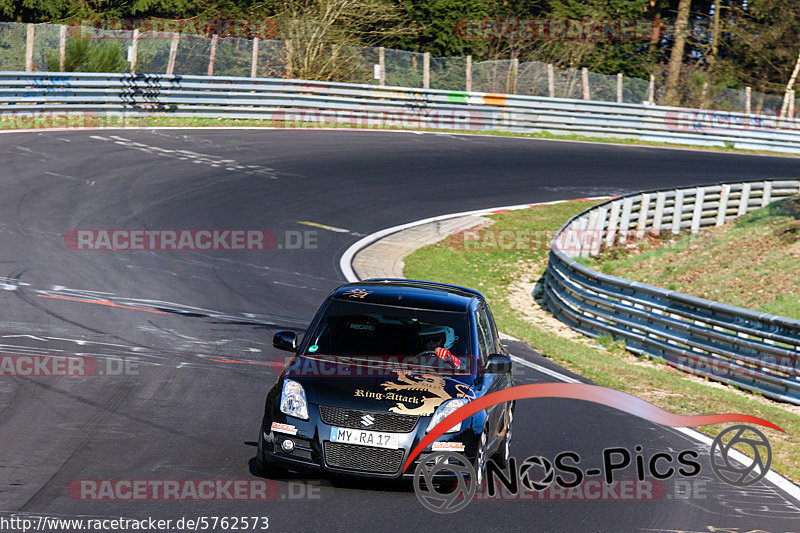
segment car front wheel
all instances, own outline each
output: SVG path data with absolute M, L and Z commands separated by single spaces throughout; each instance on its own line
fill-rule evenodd
M 497 465 L 502 469 L 504 469 L 508 466 L 510 457 L 510 446 L 512 433 L 513 417 L 513 409 L 508 412 L 508 418 L 504 440 L 500 447 L 492 458 Z
M 481 433 L 478 449 L 476 456 L 475 465 L 477 485 L 478 489 L 482 488 L 485 481 L 487 453 L 487 438 L 485 429 Z

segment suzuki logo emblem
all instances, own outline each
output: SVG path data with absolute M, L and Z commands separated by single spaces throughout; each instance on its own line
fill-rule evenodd
M 366 427 L 368 427 L 374 424 L 375 420 L 373 416 L 369 414 L 365 414 L 365 415 L 361 417 L 361 424 Z

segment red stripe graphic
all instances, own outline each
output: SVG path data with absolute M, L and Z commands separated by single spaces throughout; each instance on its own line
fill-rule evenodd
M 472 401 L 455 411 L 444 419 L 428 433 L 412 451 L 406 461 L 403 469 L 404 473 L 416 457 L 429 445 L 451 428 L 479 411 L 500 403 L 529 398 L 563 398 L 581 400 L 608 406 L 662 425 L 677 427 L 688 427 L 731 422 L 745 422 L 783 431 L 781 428 L 763 419 L 749 415 L 729 414 L 705 415 L 677 415 L 664 410 L 644 400 L 623 392 L 595 385 L 566 383 L 544 383 L 517 386 L 492 393 Z

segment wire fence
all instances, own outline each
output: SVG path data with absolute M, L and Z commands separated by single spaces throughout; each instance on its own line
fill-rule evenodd
M 157 31 L 114 30 L 83 26 L 0 22 L 0 71 L 68 71 L 97 72 L 104 68 L 111 72 L 133 72 L 146 74 L 204 75 L 309 79 L 455 91 L 471 91 L 642 104 L 662 104 L 663 92 L 660 80 L 652 77 L 648 80 L 618 75 L 607 75 L 579 69 L 563 69 L 540 62 L 519 62 L 513 59 L 473 62 L 471 57 L 431 57 L 427 54 L 382 48 L 326 45 L 321 50 L 286 40 L 208 36 Z M 772 115 L 781 114 L 784 96 L 741 89 L 706 88 L 688 90 L 691 94 L 684 98 L 684 105 L 695 108 Z M 93 48 L 85 49 L 84 55 L 94 56 L 94 61 L 78 61 L 70 48 L 78 41 L 90 43 Z M 790 93 L 786 114 L 795 116 L 794 95 Z M 111 60 L 115 53 L 120 58 L 115 64 Z

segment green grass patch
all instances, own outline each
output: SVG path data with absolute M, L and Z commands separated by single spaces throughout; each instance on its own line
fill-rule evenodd
M 527 319 L 509 302 L 517 284 L 535 282 L 540 279 L 546 267 L 548 238 L 571 216 L 587 208 L 597 202 L 572 202 L 507 212 L 490 216 L 495 221 L 490 230 L 496 234 L 502 229 L 529 230 L 534 237 L 530 241 L 542 244 L 528 247 L 499 249 L 491 244 L 492 238 L 471 238 L 468 242 L 463 235 L 456 234 L 434 245 L 423 247 L 405 259 L 405 277 L 445 282 L 471 287 L 482 291 L 491 305 L 501 330 L 523 340 L 555 362 L 590 379 L 597 384 L 630 393 L 675 413 L 686 414 L 741 413 L 759 416 L 785 429 L 785 434 L 766 429 L 774 450 L 774 468 L 795 480 L 800 480 L 800 417 L 782 405 L 765 400 L 756 394 L 745 393 L 694 378 L 659 361 L 633 355 L 624 349 L 624 345 L 609 337 L 577 341 L 558 334 L 549 327 Z M 707 426 L 699 429 L 715 436 L 724 426 Z

